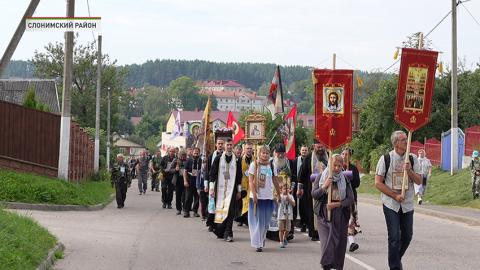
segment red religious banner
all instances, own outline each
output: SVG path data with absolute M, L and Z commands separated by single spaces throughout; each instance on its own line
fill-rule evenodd
M 395 112 L 395 120 L 410 131 L 415 131 L 429 122 L 435 78 L 435 74 L 437 62 L 438 52 L 433 51 L 408 48 L 402 48 L 400 72 L 399 76 Z
M 352 116 L 353 94 L 353 70 L 342 70 L 314 69 L 312 76 L 314 85 L 315 103 L 315 137 L 330 150 L 334 150 L 347 143 L 352 139 Z

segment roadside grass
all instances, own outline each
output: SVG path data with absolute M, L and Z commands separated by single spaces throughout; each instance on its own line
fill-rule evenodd
M 113 192 L 109 181 L 86 181 L 78 184 L 66 182 L 62 180 L 37 175 L 33 174 L 21 173 L 8 170 L 0 169 L 0 201 L 9 202 L 37 203 L 71 205 L 94 205 L 109 201 L 110 196 Z
M 466 169 L 460 171 L 456 174 L 452 176 L 447 172 L 445 172 L 435 167 L 432 171 L 432 176 L 427 184 L 427 188 L 423 199 L 432 204 L 467 207 L 480 209 L 480 200 L 473 200 L 471 189 L 471 182 L 470 171 Z M 365 175 L 361 180 L 360 187 L 356 190 L 360 193 L 364 193 L 378 195 L 381 193 L 374 187 L 374 175 Z
M 36 269 L 39 265 L 47 256 L 49 250 L 55 246 L 56 238 L 30 218 L 21 216 L 17 214 L 5 211 L 0 208 L 0 269 L 18 270 Z

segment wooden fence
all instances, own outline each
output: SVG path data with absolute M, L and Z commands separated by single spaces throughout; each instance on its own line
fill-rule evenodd
M 40 111 L 24 107 L 16 104 L 0 101 L 0 167 L 21 171 L 31 172 L 52 177 L 56 177 L 58 173 L 58 164 L 60 132 L 60 115 Z M 93 165 L 94 143 L 82 129 L 76 123 L 72 122 L 71 129 L 69 170 L 69 177 L 70 181 L 80 181 L 86 179 L 93 171 Z

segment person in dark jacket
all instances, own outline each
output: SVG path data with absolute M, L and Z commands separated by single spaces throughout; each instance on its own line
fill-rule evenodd
M 186 162 L 184 174 L 184 185 L 186 196 L 184 206 L 184 217 L 186 218 L 190 217 L 190 211 L 194 210 L 193 211 L 194 217 L 199 217 L 198 211 L 199 207 L 199 195 L 196 186 L 196 182 L 197 176 L 201 173 L 202 161 L 200 157 L 200 149 L 196 147 L 193 149 L 191 158 L 188 158 Z
M 298 180 L 298 186 L 297 195 L 300 199 L 300 206 L 305 216 L 305 220 L 307 224 L 308 234 L 312 241 L 318 241 L 319 239 L 317 230 L 315 229 L 315 225 L 313 209 L 313 202 L 311 193 L 312 191 L 312 179 L 314 180 L 317 175 L 323 172 L 328 163 L 328 155 L 324 146 L 317 142 L 313 146 L 313 150 L 311 154 L 306 157 L 300 169 Z
M 111 180 L 112 188 L 114 185 L 116 192 L 116 196 L 117 208 L 124 208 L 124 202 L 125 204 L 127 190 L 131 183 L 131 180 L 128 163 L 124 162 L 124 158 L 123 154 L 118 154 L 116 162 L 112 165 L 111 170 Z
M 172 147 L 168 149 L 168 154 L 162 158 L 161 165 L 161 172 L 164 176 L 164 179 L 161 184 L 162 200 L 162 208 L 172 209 L 173 191 L 174 187 L 172 181 L 174 176 L 180 169 L 177 163 L 177 160 L 175 156 L 175 148 Z
M 359 248 L 359 246 L 355 240 L 355 235 L 362 232 L 358 221 L 357 194 L 357 189 L 360 185 L 360 179 L 359 172 L 356 166 L 351 163 L 351 156 L 353 153 L 353 149 L 349 148 L 345 148 L 341 154 L 343 158 L 344 164 L 344 170 L 350 181 L 354 197 L 354 202 L 351 207 L 351 214 L 349 222 L 348 231 L 348 243 L 349 251 L 353 252 Z

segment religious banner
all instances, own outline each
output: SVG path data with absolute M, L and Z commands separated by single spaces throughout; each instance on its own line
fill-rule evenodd
M 402 48 L 401 62 L 397 93 L 395 112 L 395 120 L 410 131 L 416 130 L 425 125 L 429 122 L 431 109 L 437 62 L 438 52 L 433 51 L 408 48 Z
M 353 70 L 343 70 L 315 69 L 312 74 L 314 87 L 315 103 L 315 138 L 325 145 L 328 149 L 332 151 L 351 141 L 352 137 L 353 78 Z
M 233 142 L 234 144 L 238 144 L 239 142 L 245 138 L 245 133 L 243 129 L 240 126 L 237 120 L 233 115 L 231 111 L 229 111 L 227 121 L 227 125 L 226 123 L 227 128 L 229 128 L 233 129 Z
M 285 156 L 290 160 L 294 160 L 296 157 L 295 131 L 296 125 L 296 116 L 297 110 L 296 105 L 294 105 L 288 115 L 286 115 L 284 119 L 285 123 L 285 127 L 286 135 L 284 139 L 284 143 L 286 147 L 286 152 Z

